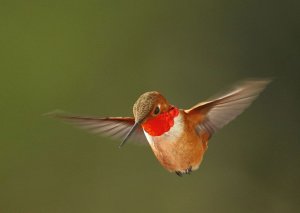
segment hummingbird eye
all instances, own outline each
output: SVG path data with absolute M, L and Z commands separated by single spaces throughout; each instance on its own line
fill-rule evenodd
M 153 113 L 155 114 L 153 115 L 158 115 L 160 113 L 160 109 L 159 106 L 156 106 L 156 107 Z

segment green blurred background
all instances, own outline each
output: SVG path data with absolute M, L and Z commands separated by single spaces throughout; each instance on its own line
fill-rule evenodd
M 93 0 L 79 1 L 14 1 L 2 0 L 0 10 L 0 97 L 1 123 L 0 146 L 0 213 L 129 212 L 300 212 L 299 109 L 300 88 L 299 83 L 299 25 L 299 1 L 241 1 L 237 0 L 187 1 L 97 1 Z M 198 102 L 247 77 L 273 77 L 274 81 L 252 106 L 241 116 L 213 137 L 203 163 L 199 170 L 191 175 L 181 178 L 164 170 L 158 163 L 149 147 L 126 145 L 122 150 L 118 149 L 119 142 L 89 134 L 41 115 L 58 108 L 77 114 L 104 116 L 131 116 L 133 103 L 141 93 L 151 90 L 158 90 L 166 96 L 171 103 L 183 108 L 187 108 Z

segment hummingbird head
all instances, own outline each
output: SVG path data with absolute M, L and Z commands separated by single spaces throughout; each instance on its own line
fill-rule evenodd
M 169 123 L 169 119 L 168 121 L 167 119 L 171 117 L 165 112 L 169 112 L 172 107 L 173 109 L 173 106 L 169 104 L 167 100 L 158 92 L 154 91 L 150 91 L 152 92 L 147 92 L 141 95 L 135 103 L 133 107 L 133 112 L 135 119 L 135 123 L 124 139 L 120 146 L 121 147 L 135 130 L 136 130 L 141 124 L 145 130 L 144 125 L 145 124 L 149 121 L 154 121 L 157 117 L 160 124 L 161 123 L 163 122 L 160 122 L 165 120 Z M 160 125 L 156 125 L 158 123 L 155 123 L 155 126 L 156 126 L 161 129 L 164 130 L 164 128 L 160 128 L 162 126 Z M 159 115 L 164 115 L 165 114 L 168 116 L 161 116 Z M 153 126 L 153 122 L 151 122 L 151 126 Z M 174 112 L 172 112 L 172 116 L 174 114 L 175 116 Z
M 135 118 L 135 122 L 138 123 L 142 124 L 142 123 L 146 122 L 147 119 L 153 118 L 160 114 L 169 110 L 170 106 L 170 105 L 164 97 L 159 93 L 155 91 L 151 91 L 153 92 L 147 92 L 141 95 L 135 103 L 133 107 L 133 113 Z

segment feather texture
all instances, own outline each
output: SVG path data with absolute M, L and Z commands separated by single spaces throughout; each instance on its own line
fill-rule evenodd
M 264 89 L 271 80 L 248 80 L 241 83 L 237 85 L 231 90 L 224 95 L 218 96 L 218 97 L 205 102 L 200 103 L 190 109 L 185 111 L 189 114 L 195 114 L 199 113 L 202 115 L 198 125 L 196 128 L 198 132 L 204 130 L 212 135 L 215 132 L 223 127 L 235 118 L 245 110 L 255 99 Z
M 135 119 L 132 117 L 108 117 L 104 118 L 84 117 L 80 116 L 68 115 L 64 113 L 60 113 L 55 112 L 53 113 L 47 114 L 55 118 L 61 119 L 78 127 L 88 131 L 92 133 L 97 134 L 122 140 L 126 135 L 135 123 Z M 131 140 L 141 143 L 146 143 L 147 141 L 143 131 L 139 126 L 132 136 Z

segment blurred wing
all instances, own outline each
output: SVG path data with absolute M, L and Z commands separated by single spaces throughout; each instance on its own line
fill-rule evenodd
M 78 116 L 66 115 L 59 113 L 51 113 L 50 116 L 61 119 L 65 121 L 88 131 L 92 133 L 114 138 L 122 140 L 126 135 L 134 124 L 135 122 L 134 118 L 130 117 L 112 117 L 102 118 L 84 117 Z M 129 139 L 140 143 L 147 143 L 147 141 L 143 131 L 140 126 Z
M 208 132 L 210 136 L 215 132 L 220 129 L 231 121 L 244 111 L 255 99 L 264 89 L 271 80 L 249 80 L 243 82 L 239 84 L 233 89 L 229 92 L 212 100 L 205 102 L 199 104 L 186 111 L 190 116 L 198 115 L 199 123 L 196 129 L 199 131 L 203 131 Z

